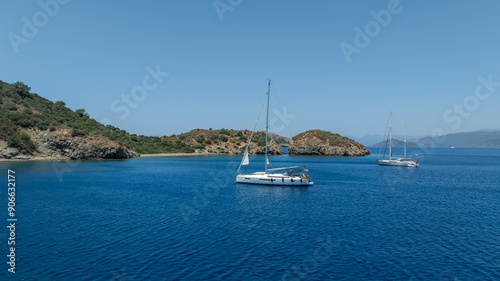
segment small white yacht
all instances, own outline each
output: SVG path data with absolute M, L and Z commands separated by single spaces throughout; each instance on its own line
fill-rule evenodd
M 390 123 L 389 127 L 389 131 L 388 138 L 386 141 L 386 147 L 388 142 L 389 151 L 389 155 L 388 159 L 384 159 L 385 157 L 385 148 L 384 151 L 384 155 L 381 159 L 377 159 L 377 162 L 381 165 L 390 166 L 409 167 L 413 167 L 415 168 L 419 166 L 418 161 L 418 157 L 417 153 L 412 159 L 407 158 L 407 151 L 406 128 L 405 124 L 405 129 L 404 152 L 404 158 L 398 158 L 392 157 L 392 112 L 390 112 L 389 123 Z M 380 157 L 380 151 L 379 154 Z
M 248 150 L 260 115 L 260 113 L 251 136 L 249 140 L 241 163 L 238 170 L 235 182 L 240 183 L 262 185 L 291 186 L 309 186 L 314 184 L 309 178 L 308 171 L 305 167 L 301 169 L 298 166 L 281 168 L 269 168 L 270 164 L 268 158 L 268 150 L 269 112 L 270 90 L 270 80 L 268 81 L 267 102 L 266 127 L 265 150 L 265 168 L 264 172 L 256 172 L 249 174 L 240 174 L 241 167 L 245 165 L 249 165 Z

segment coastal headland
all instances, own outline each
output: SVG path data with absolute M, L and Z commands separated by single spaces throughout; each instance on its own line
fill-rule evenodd
M 253 133 L 249 130 L 219 129 L 195 129 L 178 135 L 162 136 L 148 136 L 132 134 L 113 126 L 101 124 L 94 119 L 83 109 L 72 110 L 62 101 L 51 101 L 31 92 L 29 87 L 22 82 L 10 83 L 0 81 L 0 160 L 76 160 L 99 159 L 128 159 L 138 157 L 169 157 L 231 155 L 242 155 L 247 147 L 250 155 L 261 155 L 265 153 L 265 133 L 261 131 Z M 280 146 L 288 146 L 290 155 L 362 156 L 370 153 L 363 145 L 352 140 L 330 132 L 318 130 L 312 130 L 299 134 L 291 139 L 270 133 L 268 143 L 268 155 L 285 155 Z

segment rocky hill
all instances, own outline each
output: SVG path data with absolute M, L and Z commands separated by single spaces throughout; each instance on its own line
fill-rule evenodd
M 167 137 L 161 137 L 162 141 L 176 143 L 183 142 L 187 146 L 194 149 L 194 153 L 209 153 L 235 155 L 242 155 L 245 150 L 252 131 L 244 130 L 223 129 L 223 128 L 218 130 L 195 129 L 189 132 L 178 135 L 174 135 Z M 265 154 L 265 132 L 257 132 L 253 135 L 249 150 L 249 155 Z M 276 135 L 274 136 L 270 136 L 268 142 L 268 153 L 271 155 L 276 155 L 285 154 L 275 140 L 275 139 L 280 137 Z
M 0 159 L 124 159 L 134 157 L 138 155 L 135 151 L 118 139 L 119 134 L 126 135 L 126 132 L 111 126 L 105 126 L 90 118 L 88 114 L 82 109 L 74 111 L 66 107 L 64 102 L 60 101 L 54 103 L 30 91 L 28 86 L 20 82 L 10 84 L 0 81 Z
M 364 146 L 348 138 L 342 136 L 338 134 L 334 134 L 330 132 L 321 130 L 311 130 L 300 134 L 292 138 L 292 142 L 288 151 L 289 155 L 314 155 L 337 156 L 359 156 L 370 155 L 370 151 Z

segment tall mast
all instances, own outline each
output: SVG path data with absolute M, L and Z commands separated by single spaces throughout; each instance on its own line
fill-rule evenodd
M 391 114 L 389 116 L 389 161 L 392 157 L 392 111 Z
M 405 123 L 405 140 L 404 155 L 405 160 L 406 158 L 407 142 L 407 126 Z
M 267 98 L 268 96 L 267 105 L 266 124 L 266 130 L 265 149 L 265 172 L 267 175 L 268 167 L 268 133 L 269 127 L 268 120 L 269 110 L 270 92 L 270 84 L 271 80 L 269 78 L 268 83 L 268 87 Z

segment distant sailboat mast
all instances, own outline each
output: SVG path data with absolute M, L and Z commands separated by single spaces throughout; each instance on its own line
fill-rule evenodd
M 268 156 L 268 135 L 269 125 L 268 121 L 269 111 L 270 91 L 270 85 L 271 81 L 269 78 L 268 82 L 267 105 L 266 124 L 266 130 L 265 149 L 265 172 L 267 175 L 268 171 L 268 163 L 269 165 Z
M 389 137 L 389 159 L 393 158 L 392 157 L 392 112 L 390 112 L 390 120 Z
M 406 159 L 407 151 L 407 126 L 405 123 L 405 139 L 404 143 L 405 141 L 404 154 L 404 159 Z

